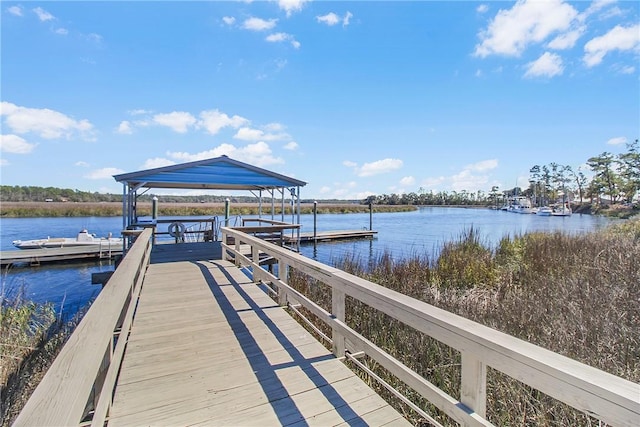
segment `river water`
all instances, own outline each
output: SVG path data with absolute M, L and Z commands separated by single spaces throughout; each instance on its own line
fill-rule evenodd
M 390 252 L 395 259 L 417 254 L 435 256 L 444 242 L 456 239 L 472 227 L 477 231 L 488 246 L 494 247 L 502 237 L 534 231 L 561 231 L 567 233 L 583 233 L 599 229 L 611 223 L 610 219 L 596 216 L 575 214 L 570 217 L 545 217 L 534 215 L 516 214 L 485 209 L 425 207 L 415 211 L 399 213 L 377 213 L 373 215 L 373 229 L 379 232 L 374 240 L 354 240 L 301 246 L 301 254 L 329 264 L 347 255 L 353 255 L 364 260 L 374 258 L 384 252 Z M 113 263 L 106 261 L 101 262 L 60 264 L 35 267 L 16 266 L 4 271 L 1 276 L 0 293 L 10 294 L 22 289 L 27 297 L 38 302 L 52 302 L 58 311 L 68 314 L 74 313 L 99 293 L 100 286 L 91 284 L 91 273 L 114 270 Z M 79 218 L 4 218 L 0 220 L 0 250 L 13 250 L 12 241 L 52 237 L 74 237 L 83 227 L 100 237 L 106 237 L 110 232 L 115 236 L 119 235 L 122 225 L 121 217 L 83 217 Z M 369 228 L 370 218 L 367 214 L 323 214 L 316 216 L 317 231 L 340 230 L 360 230 Z M 302 231 L 312 232 L 314 221 L 313 215 L 301 215 Z M 285 220 L 292 220 L 289 215 Z

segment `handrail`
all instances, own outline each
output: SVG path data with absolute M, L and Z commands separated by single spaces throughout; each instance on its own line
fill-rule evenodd
M 126 344 L 128 335 L 145 271 L 149 263 L 151 249 L 152 229 L 145 229 L 140 234 L 109 280 L 108 285 L 102 290 L 60 352 L 14 423 L 15 426 L 52 425 L 77 425 L 87 420 L 89 413 L 93 413 L 92 425 L 103 425 L 111 405 L 112 393 Z
M 463 425 L 492 425 L 485 419 L 486 407 L 486 371 L 490 367 L 613 426 L 635 426 L 640 418 L 640 385 L 597 369 L 397 292 L 230 228 L 222 227 L 223 258 L 233 260 L 238 266 L 250 266 L 254 280 L 267 283 L 276 288 L 280 304 L 301 304 L 332 328 L 333 352 L 337 357 L 363 352 L 370 357 L 453 419 Z M 461 381 L 460 400 L 450 396 L 345 324 L 345 296 L 349 296 L 461 352 Z M 295 269 L 332 287 L 332 309 L 328 312 L 288 285 L 289 269 Z M 273 258 L 278 262 L 278 277 L 262 268 L 259 263 L 261 252 Z M 245 256 L 240 251 L 240 245 L 250 245 L 251 256 Z M 228 244 L 229 238 L 233 238 L 234 245 Z

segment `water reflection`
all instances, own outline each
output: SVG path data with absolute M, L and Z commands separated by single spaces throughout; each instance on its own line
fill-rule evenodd
M 301 253 L 320 262 L 332 265 L 346 257 L 354 257 L 362 262 L 371 263 L 387 252 L 397 259 L 413 255 L 435 257 L 444 243 L 457 238 L 473 227 L 488 246 L 495 246 L 502 237 L 515 235 L 533 231 L 561 231 L 567 233 L 582 233 L 602 228 L 613 221 L 607 218 L 588 215 L 574 215 L 570 217 L 546 217 L 508 213 L 486 209 L 440 208 L 426 207 L 412 212 L 396 213 L 377 213 L 373 215 L 373 229 L 378 232 L 374 239 L 340 241 L 331 243 L 321 242 L 301 246 Z M 1 275 L 0 292 L 10 286 L 26 286 L 28 296 L 38 301 L 52 301 L 59 307 L 78 307 L 95 296 L 99 290 L 99 286 L 91 285 L 91 273 L 112 270 L 112 265 L 91 263 L 80 265 L 76 264 L 9 269 Z M 102 237 L 110 232 L 117 236 L 122 225 L 120 217 L 108 218 L 90 217 L 86 218 L 37 218 L 1 219 L 0 250 L 12 250 L 11 240 L 39 238 L 49 236 L 62 237 L 75 235 L 82 227 Z M 320 214 L 317 218 L 317 231 L 369 229 L 369 213 L 357 214 Z M 301 215 L 302 231 L 313 232 L 313 215 Z

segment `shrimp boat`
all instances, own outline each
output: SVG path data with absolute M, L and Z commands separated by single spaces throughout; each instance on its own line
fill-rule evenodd
M 102 248 L 123 246 L 123 238 L 117 238 L 111 237 L 111 233 L 109 233 L 109 237 L 102 238 L 98 237 L 94 234 L 89 233 L 85 228 L 79 232 L 75 238 L 55 238 L 47 237 L 46 239 L 22 240 L 16 240 L 11 243 L 18 249 L 37 249 L 52 248 L 75 247 L 98 247 Z

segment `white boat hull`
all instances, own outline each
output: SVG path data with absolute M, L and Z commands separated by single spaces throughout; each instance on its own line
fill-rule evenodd
M 11 243 L 18 249 L 38 249 L 53 248 L 76 247 L 101 247 L 105 248 L 117 246 L 121 246 L 123 243 L 123 238 L 98 238 L 84 230 L 78 233 L 77 238 L 52 238 L 28 240 L 16 240 Z

